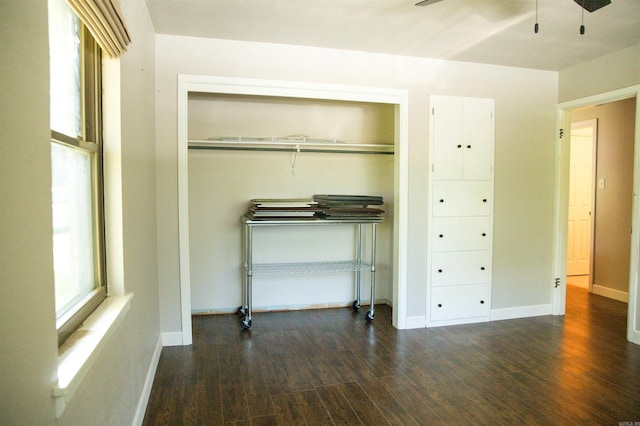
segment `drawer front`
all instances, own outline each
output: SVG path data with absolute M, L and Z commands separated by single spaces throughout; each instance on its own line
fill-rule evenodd
M 432 286 L 440 286 L 489 283 L 491 260 L 491 255 L 489 251 L 472 251 L 470 252 L 438 252 L 433 254 L 431 275 L 432 279 Z
M 432 251 L 472 251 L 487 250 L 491 247 L 492 229 L 492 221 L 491 217 L 470 217 L 468 218 L 438 218 L 433 220 L 432 247 Z
M 489 216 L 492 211 L 492 198 L 491 183 L 485 182 L 457 182 L 453 183 L 435 183 L 433 186 L 433 217 L 466 216 Z
M 430 313 L 430 317 L 431 321 L 437 321 L 459 319 L 488 316 L 490 311 L 490 293 L 488 284 L 483 284 L 479 285 L 470 285 L 447 287 L 436 287 L 431 290 Z

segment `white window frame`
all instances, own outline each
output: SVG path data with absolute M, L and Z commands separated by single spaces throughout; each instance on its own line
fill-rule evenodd
M 56 327 L 58 334 L 58 342 L 61 346 L 66 340 L 107 297 L 105 246 L 104 191 L 102 141 L 102 50 L 81 20 L 81 53 L 80 57 L 81 77 L 81 135 L 67 135 L 51 130 L 51 143 L 82 151 L 90 154 L 92 163 L 91 184 L 93 197 L 91 206 L 93 222 L 93 228 L 94 290 L 56 318 Z

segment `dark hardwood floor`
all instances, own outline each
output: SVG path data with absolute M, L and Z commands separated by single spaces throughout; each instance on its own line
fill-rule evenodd
M 321 310 L 254 314 L 251 331 L 240 331 L 239 317 L 230 315 L 198 316 L 193 318 L 194 342 L 191 347 L 165 347 L 162 352 L 144 421 L 144 425 L 205 425 L 228 424 L 256 425 L 333 424 L 461 425 L 526 424 L 554 425 L 571 424 L 618 425 L 622 422 L 640 422 L 640 347 L 626 342 L 626 304 L 590 294 L 580 288 L 569 287 L 566 317 L 550 316 L 449 327 L 398 331 L 391 326 L 391 309 L 386 306 L 376 306 L 376 319 L 370 324 L 365 321 L 364 309 L 355 315 L 348 308 Z

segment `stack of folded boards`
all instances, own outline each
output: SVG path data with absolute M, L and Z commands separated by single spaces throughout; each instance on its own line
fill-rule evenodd
M 364 220 L 371 221 L 382 221 L 384 210 L 369 206 L 381 206 L 383 203 L 383 197 L 379 196 L 353 195 L 328 195 L 322 194 L 313 196 L 313 201 L 317 203 L 316 208 L 316 216 L 324 219 L 345 220 L 360 221 Z
M 253 220 L 267 220 L 314 219 L 317 211 L 316 206 L 317 203 L 312 199 L 302 198 L 297 198 L 293 199 L 252 199 L 249 209 L 248 217 Z

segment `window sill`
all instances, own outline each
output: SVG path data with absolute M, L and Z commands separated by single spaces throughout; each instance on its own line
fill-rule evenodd
M 53 391 L 53 395 L 56 400 L 56 417 L 59 418 L 94 363 L 99 354 L 116 330 L 129 309 L 133 293 L 122 296 L 108 296 L 87 319 L 67 340 L 58 350 L 58 382 Z

